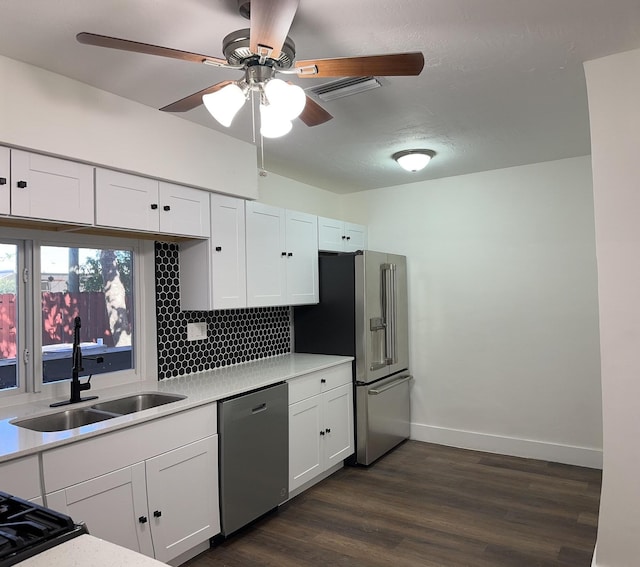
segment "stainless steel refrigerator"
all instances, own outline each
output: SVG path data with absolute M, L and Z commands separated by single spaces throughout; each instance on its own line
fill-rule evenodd
M 408 325 L 406 257 L 368 250 L 351 254 L 328 254 L 319 256 L 320 304 L 294 307 L 294 330 L 295 352 L 355 356 L 353 366 L 356 448 L 355 463 L 369 465 L 410 435 L 410 427 Z

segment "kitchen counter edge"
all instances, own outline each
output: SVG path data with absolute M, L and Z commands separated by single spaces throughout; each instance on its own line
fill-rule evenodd
M 60 412 L 65 410 L 48 408 L 51 399 L 35 403 L 0 408 L 0 463 L 6 462 L 60 446 L 147 422 L 274 384 L 352 361 L 353 357 L 343 356 L 291 353 L 218 369 L 174 377 L 156 382 L 140 382 L 96 391 L 100 399 L 69 406 L 65 409 L 86 407 L 96 403 L 139 393 L 155 391 L 185 395 L 186 399 L 74 429 L 59 432 L 43 433 L 29 430 L 9 423 L 15 419 Z

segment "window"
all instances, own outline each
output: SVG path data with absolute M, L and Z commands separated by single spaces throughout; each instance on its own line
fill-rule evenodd
M 18 275 L 19 271 L 18 258 L 18 245 L 7 242 L 0 242 L 0 390 L 15 390 L 20 387 L 18 367 L 16 360 L 18 349 L 19 300 L 18 293 Z
M 78 318 L 80 347 L 83 355 L 83 367 L 85 374 L 95 374 L 132 369 L 134 365 L 132 348 L 134 332 L 133 299 L 133 254 L 131 250 L 120 250 L 109 248 L 82 248 L 67 246 L 42 246 L 40 251 L 41 324 L 42 340 L 42 380 L 44 384 L 69 378 L 76 318 Z
M 105 386 L 153 377 L 154 373 L 142 377 L 145 360 L 141 355 L 139 335 L 145 323 L 140 291 L 143 280 L 142 256 L 154 258 L 152 253 L 144 253 L 152 244 L 129 239 L 53 233 L 41 231 L 0 228 L 0 397 L 23 394 L 30 395 L 60 396 L 65 394 L 69 386 L 55 386 L 71 378 L 73 344 L 76 321 L 79 317 L 78 334 L 82 356 L 81 377 L 96 376 L 92 385 Z

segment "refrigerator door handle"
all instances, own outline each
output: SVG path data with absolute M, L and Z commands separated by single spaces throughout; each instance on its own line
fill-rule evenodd
M 383 393 L 406 382 L 410 381 L 413 377 L 411 375 L 407 375 L 392 382 L 387 384 L 381 388 L 372 389 L 368 390 L 368 395 L 378 395 Z
M 397 312 L 396 305 L 397 301 L 396 294 L 396 264 L 382 264 L 383 278 L 383 291 L 382 296 L 385 330 L 385 360 L 386 364 L 393 364 L 397 362 L 397 350 L 396 352 L 397 340 L 396 324 Z

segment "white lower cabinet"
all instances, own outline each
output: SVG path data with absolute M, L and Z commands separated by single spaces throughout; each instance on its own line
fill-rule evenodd
M 351 363 L 322 371 L 289 381 L 290 404 L 289 409 L 289 487 L 290 493 L 311 481 L 342 461 L 354 452 L 353 391 L 351 380 Z
M 48 507 L 71 516 L 77 522 L 84 522 L 91 534 L 105 540 L 152 557 L 154 556 L 148 517 L 146 491 L 145 464 L 141 462 L 129 467 L 112 472 L 56 492 L 46 495 Z
M 145 462 L 149 516 L 155 559 L 166 562 L 178 556 L 220 532 L 218 493 L 218 436 L 216 435 L 151 459 Z
M 0 490 L 6 493 L 40 504 L 42 503 L 41 490 L 40 470 L 37 455 L 33 455 L 0 464 Z
M 118 431 L 43 452 L 43 470 L 47 506 L 70 516 L 77 522 L 84 522 L 92 535 L 163 561 L 168 562 L 186 554 L 220 532 L 218 496 L 218 437 L 216 433 L 216 408 L 214 404 L 193 409 Z
M 47 495 L 47 506 L 71 516 L 75 521 L 84 522 L 92 535 L 166 562 L 178 556 L 220 532 L 218 517 L 217 483 L 217 434 L 147 460 Z

